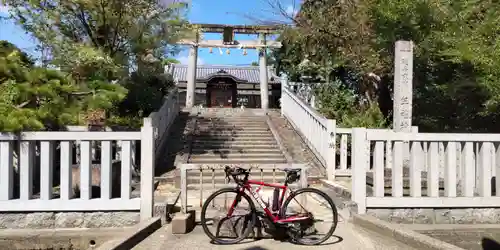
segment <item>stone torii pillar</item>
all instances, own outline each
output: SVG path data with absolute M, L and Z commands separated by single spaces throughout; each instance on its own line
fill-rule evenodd
M 193 44 L 190 48 L 188 62 L 187 82 L 186 95 L 186 108 L 191 108 L 194 106 L 195 102 L 195 93 L 196 85 L 197 73 L 196 75 L 197 70 L 197 66 L 198 46 Z
M 266 54 L 267 56 L 266 47 L 260 47 L 259 50 L 259 57 L 260 85 L 261 107 L 262 110 L 263 108 L 266 112 L 267 111 L 269 106 L 268 77 L 267 61 Z M 262 33 L 259 36 L 260 44 L 265 45 L 266 43 L 266 35 Z

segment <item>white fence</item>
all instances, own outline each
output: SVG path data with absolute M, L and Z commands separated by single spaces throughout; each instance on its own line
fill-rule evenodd
M 167 133 L 170 125 L 178 114 L 178 108 L 176 102 L 170 102 L 173 98 L 169 96 L 157 116 L 167 116 L 154 118 L 145 118 L 143 126 L 140 131 L 126 132 L 92 132 L 88 131 L 74 132 L 67 131 L 61 132 L 25 132 L 18 134 L 0 134 L 0 212 L 59 211 L 87 211 L 140 210 L 141 219 L 151 218 L 153 211 L 153 183 L 155 163 L 155 151 L 159 144 L 158 139 L 164 140 L 164 136 L 158 137 Z M 132 196 L 131 168 L 133 157 L 133 144 L 139 140 L 141 145 L 140 164 L 140 195 Z M 100 149 L 100 162 L 93 162 L 92 154 L 93 145 L 98 144 Z M 113 154 L 113 143 L 121 144 L 119 162 Z M 79 154 L 73 154 L 73 144 L 79 144 Z M 78 164 L 73 164 L 73 156 L 79 157 Z M 95 182 L 100 176 L 100 183 Z M 96 185 L 100 190 L 95 191 Z
M 353 170 L 352 181 L 352 198 L 358 205 L 358 213 L 365 213 L 367 208 L 439 208 L 462 207 L 500 207 L 500 180 L 494 177 L 500 170 L 500 134 L 455 134 L 425 133 L 406 133 L 355 128 L 352 134 Z M 367 174 L 371 168 L 373 172 L 373 195 L 367 195 Z M 392 152 L 387 156 L 383 149 L 388 143 L 392 144 Z M 403 160 L 405 153 L 410 155 L 410 162 L 406 167 Z M 392 165 L 391 175 L 386 175 L 389 161 Z M 405 193 L 404 183 L 409 183 L 409 192 Z M 409 143 L 409 147 L 404 147 L 404 143 Z
M 325 117 L 319 113 L 289 88 L 283 86 L 282 91 L 281 108 L 282 113 L 287 119 L 296 131 L 300 132 L 301 136 L 315 155 L 327 170 L 328 179 L 331 180 L 338 176 L 352 176 L 350 160 L 351 148 L 351 128 L 340 128 L 336 127 L 336 121 Z M 381 131 L 390 131 L 390 129 L 377 129 Z M 390 152 L 390 144 L 388 144 L 388 152 Z
M 336 125 L 335 120 L 327 119 L 308 105 L 287 87 L 282 87 L 281 108 L 283 114 L 294 128 L 297 131 L 301 133 L 303 138 L 309 147 L 327 170 L 328 178 L 330 179 L 334 177 L 335 165 L 335 131 Z
M 225 178 L 224 165 L 213 165 L 191 164 L 182 164 L 181 169 L 181 191 L 180 195 L 181 203 L 181 209 L 184 213 L 188 212 L 189 206 L 195 207 L 197 205 L 189 204 L 188 191 L 191 188 L 199 189 L 191 191 L 199 194 L 194 201 L 199 204 L 199 207 L 202 207 L 208 195 L 204 197 L 205 191 L 209 190 L 212 193 L 221 188 L 228 187 L 236 187 L 236 185 L 232 179 L 230 184 Z M 269 183 L 276 183 L 279 178 L 280 182 L 284 182 L 285 173 L 282 171 L 287 168 L 301 169 L 300 178 L 299 182 L 297 183 L 290 184 L 289 187 L 294 188 L 304 188 L 308 186 L 307 166 L 303 164 L 262 164 L 258 165 L 246 164 L 237 164 L 233 166 L 249 169 L 251 167 L 249 179 Z M 189 172 L 193 172 L 195 174 L 194 178 L 189 178 Z M 209 181 L 208 183 L 204 182 L 207 178 L 204 177 L 208 177 Z M 273 175 L 269 180 L 269 174 Z M 227 206 L 227 201 L 228 197 L 225 197 Z M 235 199 L 232 197 L 228 199 Z

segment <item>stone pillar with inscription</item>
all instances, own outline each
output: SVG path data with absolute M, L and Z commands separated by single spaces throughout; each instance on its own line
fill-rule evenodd
M 413 87 L 412 81 L 413 77 L 413 41 L 397 41 L 395 45 L 395 60 L 394 83 L 393 110 L 393 130 L 396 132 L 412 132 L 412 109 Z M 403 153 L 404 165 L 408 167 L 409 159 L 409 143 L 403 143 Z
M 186 106 L 187 108 L 191 108 L 194 106 L 195 102 L 195 93 L 196 83 L 197 73 L 196 75 L 197 67 L 198 46 L 192 45 L 189 52 L 188 65 L 187 79 L 186 94 Z
M 268 76 L 267 61 L 267 56 L 266 49 L 265 47 L 261 47 L 260 49 L 259 47 L 259 63 L 260 79 L 259 77 L 260 83 L 260 89 L 261 105 L 261 109 L 267 110 L 269 106 L 269 100 L 268 102 L 269 96 Z M 260 44 L 266 44 L 266 35 L 262 33 L 259 36 Z

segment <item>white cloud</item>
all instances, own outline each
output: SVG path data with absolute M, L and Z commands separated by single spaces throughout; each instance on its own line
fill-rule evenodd
M 298 12 L 299 8 L 297 5 L 288 5 L 288 6 L 285 11 L 286 11 L 287 14 L 291 16 L 295 16 Z
M 181 64 L 183 64 L 187 65 L 189 60 L 190 59 L 186 56 L 182 56 L 177 58 L 176 59 L 180 61 Z M 197 64 L 200 65 L 204 64 L 204 60 L 202 58 L 198 57 L 197 60 Z

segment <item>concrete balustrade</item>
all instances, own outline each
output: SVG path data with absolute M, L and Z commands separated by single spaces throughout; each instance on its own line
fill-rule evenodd
M 352 198 L 358 205 L 358 213 L 365 213 L 368 208 L 476 208 L 497 207 L 500 202 L 500 192 L 496 192 L 500 187 L 500 181 L 496 177 L 500 164 L 500 134 L 468 134 L 438 133 L 413 133 L 373 130 L 364 128 L 354 128 L 352 134 Z M 371 194 L 367 193 L 367 177 L 370 172 L 373 177 L 373 190 Z M 389 156 L 384 150 L 387 144 L 391 144 L 393 150 Z M 404 159 L 405 153 L 410 156 L 409 164 L 405 164 Z M 388 172 L 388 157 L 392 165 Z M 404 147 L 404 143 L 408 143 L 410 147 Z M 404 191 L 409 185 L 409 193 Z
M 140 210 L 142 220 L 153 216 L 153 181 L 156 156 L 161 155 L 161 147 L 165 142 L 171 125 L 179 113 L 177 101 L 177 92 L 175 88 L 165 99 L 163 105 L 158 111 L 145 118 L 141 130 L 124 132 L 114 131 L 99 132 L 93 131 L 65 131 L 23 132 L 18 134 L 0 133 L 0 212 L 20 212 L 109 211 L 127 211 Z M 141 145 L 140 160 L 140 195 L 132 195 L 132 171 L 135 158 L 135 145 L 138 141 Z M 100 194 L 94 194 L 93 186 L 99 186 Z M 119 149 L 113 150 L 113 144 L 119 144 Z M 78 189 L 79 197 L 75 197 L 75 188 Z M 96 151 L 100 151 L 100 157 L 95 157 Z M 74 150 L 75 144 L 78 149 L 76 154 Z M 78 158 L 75 165 L 73 159 Z M 118 194 L 113 193 L 118 189 Z M 77 186 L 73 181 L 78 182 Z

